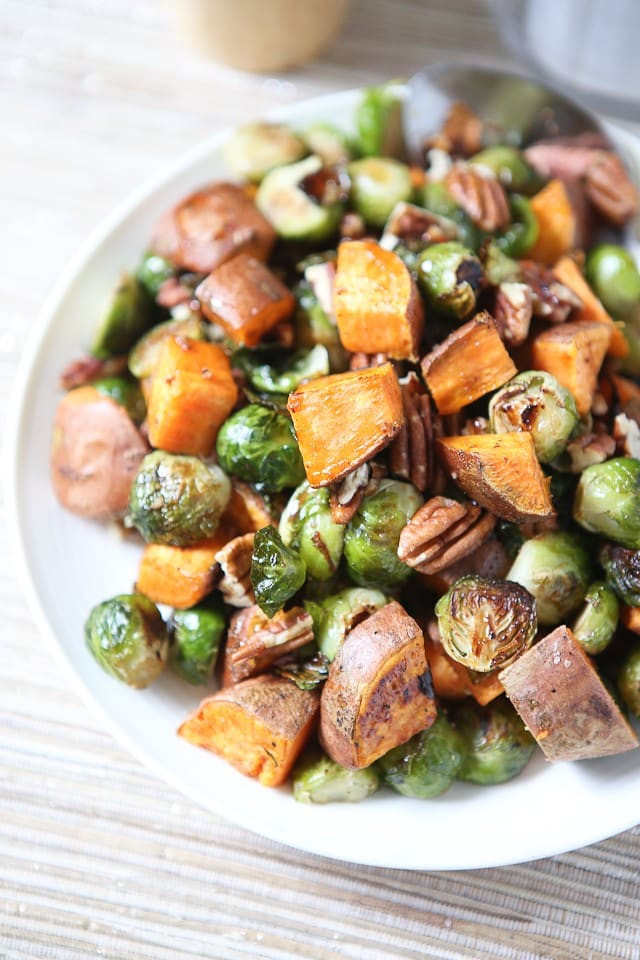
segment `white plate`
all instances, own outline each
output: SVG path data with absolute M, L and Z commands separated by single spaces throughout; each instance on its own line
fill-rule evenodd
M 26 596 L 42 634 L 68 669 L 75 688 L 123 744 L 154 771 L 203 806 L 254 831 L 297 848 L 347 861 L 390 867 L 439 870 L 485 867 L 525 861 L 578 848 L 631 827 L 639 821 L 640 751 L 598 761 L 548 766 L 539 754 L 521 776 L 506 785 L 482 788 L 459 783 L 437 800 L 418 802 L 384 791 L 361 804 L 314 806 L 296 805 L 287 789 L 266 789 L 244 777 L 213 755 L 188 745 L 174 734 L 177 726 L 198 700 L 200 691 L 167 674 L 144 693 L 131 690 L 104 674 L 84 648 L 83 624 L 92 605 L 113 594 L 131 589 L 141 548 L 124 542 L 105 528 L 62 510 L 54 498 L 49 483 L 48 454 L 52 417 L 59 395 L 56 378 L 64 365 L 87 345 L 98 307 L 122 268 L 136 263 L 158 214 L 194 187 L 225 174 L 220 149 L 228 134 L 222 132 L 189 154 L 170 173 L 139 192 L 113 216 L 70 267 L 43 312 L 35 337 L 23 359 L 9 419 L 7 500 L 12 533 Z M 272 115 L 302 127 L 315 120 L 341 121 L 348 130 L 358 93 L 352 90 L 293 105 Z M 639 143 L 627 135 L 622 142 L 638 159 Z

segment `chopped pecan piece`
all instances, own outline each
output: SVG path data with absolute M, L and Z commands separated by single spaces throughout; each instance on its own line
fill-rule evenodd
M 603 462 L 613 456 L 616 450 L 616 440 L 606 433 L 597 433 L 590 432 L 577 437 L 569 442 L 562 456 L 563 460 L 567 461 L 567 468 L 571 473 L 578 474 L 591 465 Z
M 356 352 L 351 354 L 349 366 L 349 370 L 359 370 L 368 368 L 374 366 L 381 366 L 388 362 L 392 362 L 385 353 L 367 354 L 363 352 Z
M 457 238 L 457 228 L 453 223 L 429 211 L 412 204 L 404 202 L 396 205 L 386 225 L 381 244 L 390 249 L 399 241 L 411 248 L 417 247 L 419 251 L 427 244 L 447 241 Z
M 359 466 L 331 489 L 330 498 L 330 508 L 333 521 L 338 524 L 346 524 L 354 515 L 358 509 L 365 495 L 365 491 L 370 481 L 371 472 L 369 463 L 364 463 Z
M 447 188 L 454 199 L 465 211 L 476 225 L 487 232 L 502 229 L 510 222 L 510 214 L 508 200 L 504 189 L 495 176 L 475 167 L 458 162 L 447 174 L 444 181 Z
M 501 339 L 510 346 L 518 346 L 526 341 L 529 331 L 533 310 L 533 300 L 531 288 L 524 282 L 509 282 L 501 282 L 496 289 L 493 311 L 494 320 Z
M 167 309 L 171 309 L 183 303 L 190 303 L 193 298 L 193 289 L 181 283 L 179 279 L 175 277 L 170 277 L 161 284 L 155 299 L 158 304 Z M 199 305 L 196 300 L 196 309 L 199 309 Z
M 456 156 L 469 157 L 481 150 L 483 142 L 484 123 L 468 105 L 460 101 L 456 101 L 451 106 L 442 128 L 440 132 L 429 142 L 428 146 L 441 149 Z
M 467 501 L 460 502 L 440 496 L 436 496 L 427 501 L 408 522 L 401 532 L 398 549 L 398 558 L 422 574 L 434 574 L 450 566 L 479 547 L 490 535 L 496 523 L 496 518 L 479 507 Z
M 309 264 L 304 271 L 304 277 L 310 286 L 317 299 L 319 305 L 330 321 L 336 326 L 336 321 L 333 304 L 336 269 L 336 262 L 330 260 L 320 263 Z
M 620 413 L 615 417 L 613 425 L 613 437 L 620 453 L 625 456 L 640 459 L 640 427 L 637 422 L 629 417 L 624 413 Z
M 489 422 L 486 417 L 478 416 L 478 417 L 467 419 L 462 426 L 460 433 L 463 435 L 481 435 L 489 432 Z
M 558 280 L 553 271 L 538 263 L 531 261 L 522 261 L 521 266 L 521 278 L 531 291 L 533 315 L 557 324 L 565 322 L 574 309 L 580 309 L 583 305 L 581 300 L 573 290 L 565 284 Z
M 365 223 L 362 217 L 358 214 L 354 212 L 346 212 L 342 218 L 339 229 L 341 238 L 346 240 L 357 239 L 361 239 L 365 237 L 367 232 Z
M 287 611 L 280 611 L 271 619 L 266 616 L 257 605 L 252 605 L 234 614 L 231 618 L 225 654 L 225 668 L 234 683 L 266 671 L 279 658 L 310 643 L 313 639 L 313 623 L 310 614 L 301 607 L 295 607 Z
M 599 212 L 609 221 L 619 226 L 623 225 L 634 215 L 638 208 L 638 197 L 637 192 L 622 162 L 615 152 L 598 150 L 586 172 L 585 190 L 588 197 Z
M 250 577 L 253 546 L 254 533 L 248 533 L 230 540 L 216 555 L 216 561 L 220 565 L 223 575 L 218 585 L 226 603 L 236 607 L 248 607 L 255 603 Z

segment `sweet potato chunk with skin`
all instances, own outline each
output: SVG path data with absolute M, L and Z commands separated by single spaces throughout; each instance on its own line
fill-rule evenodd
M 425 650 L 435 693 L 444 699 L 462 699 L 471 695 L 479 704 L 484 706 L 505 692 L 496 672 L 472 676 L 465 666 L 452 660 L 443 649 L 438 635 L 437 624 L 432 621 L 428 626 L 425 636 Z
M 220 325 L 234 342 L 251 347 L 256 346 L 267 332 L 292 313 L 296 303 L 294 296 L 282 282 L 261 261 L 247 254 L 240 254 L 211 272 L 200 284 L 195 291 L 204 315 L 207 319 Z
M 560 179 L 552 179 L 530 200 L 531 207 L 539 226 L 538 237 L 533 247 L 526 255 L 532 260 L 552 264 L 575 246 L 576 230 L 576 218 L 566 186 Z
M 244 189 L 234 184 L 221 182 L 212 184 L 186 197 L 160 219 L 153 233 L 150 246 L 154 252 L 168 259 L 181 269 L 202 273 L 208 273 L 241 251 L 262 260 L 267 259 L 275 242 L 276 236 L 274 229 L 262 215 Z
M 599 677 L 592 662 L 567 626 L 559 626 L 499 674 L 508 697 L 548 759 L 552 761 L 586 759 L 620 753 L 638 747 L 638 739 Z
M 166 339 L 161 348 L 148 399 L 148 434 L 152 446 L 174 453 L 206 456 L 211 452 L 219 429 L 235 405 L 238 393 L 228 358 L 220 347 L 208 342 L 175 336 Z
M 373 240 L 343 242 L 339 247 L 334 290 L 334 309 L 341 341 L 345 348 L 353 352 L 384 353 L 392 358 L 416 360 L 424 319 L 422 302 L 415 283 L 407 267 L 396 254 L 381 247 Z
M 446 437 L 437 441 L 437 452 L 444 466 L 452 478 L 466 494 L 497 516 L 519 524 L 551 517 L 554 513 L 548 481 L 543 474 L 535 452 L 535 447 L 531 433 L 507 433 Z
M 195 711 L 179 728 L 178 734 L 191 743 L 209 750 L 225 759 L 243 774 L 256 778 L 265 786 L 279 786 L 285 781 L 294 763 L 312 732 L 319 706 L 319 694 L 315 691 L 302 691 L 289 680 L 263 675 L 223 689 L 203 700 Z
M 516 374 L 517 370 L 500 337 L 492 317 L 483 311 L 453 332 L 422 359 L 421 366 L 424 378 L 440 414 L 444 415 L 458 412 L 465 406 L 503 385 Z
M 612 327 L 611 336 L 608 352 L 613 357 L 626 357 L 629 351 L 629 346 L 625 338 L 620 325 L 615 323 L 599 299 L 591 289 L 575 261 L 569 257 L 563 257 L 554 265 L 553 272 L 558 279 L 575 293 L 582 302 L 582 307 L 573 312 L 573 316 L 576 321 L 590 321 L 604 323 Z
M 608 324 L 597 322 L 571 322 L 555 326 L 537 335 L 532 342 L 532 365 L 534 369 L 544 370 L 556 377 L 558 381 L 570 391 L 574 397 L 579 415 L 584 416 L 590 411 L 597 385 L 599 372 L 608 350 L 613 328 Z
M 220 575 L 216 554 L 233 535 L 230 531 L 220 528 L 212 538 L 192 546 L 180 547 L 161 544 L 147 544 L 142 556 L 135 589 L 156 603 L 161 603 L 179 609 L 186 609 L 196 604 L 212 591 Z
M 402 397 L 396 373 L 389 362 L 380 366 L 318 378 L 302 385 L 289 395 L 287 407 L 291 415 L 309 483 L 315 487 L 324 486 L 341 479 L 362 463 L 370 459 L 390 442 L 404 423 Z
M 415 734 L 431 726 L 437 715 L 426 658 L 423 635 L 419 626 L 395 600 L 377 611 L 348 633 L 331 665 L 321 698 L 320 738 L 331 759 L 348 768 L 366 767 L 394 747 L 405 742 Z

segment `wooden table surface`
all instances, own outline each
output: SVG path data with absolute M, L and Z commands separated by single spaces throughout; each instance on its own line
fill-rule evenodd
M 254 836 L 196 807 L 141 767 L 110 736 L 73 693 L 43 644 L 19 590 L 4 534 L 0 534 L 0 958 L 147 958 L 155 960 L 266 958 L 276 959 L 407 958 L 550 960 L 636 959 L 640 957 L 639 834 L 638 829 L 586 849 L 533 864 L 467 873 L 416 873 L 350 866 L 306 855 Z M 5 0 L 0 7 L 0 157 L 3 192 L 0 348 L 0 416 L 4 416 L 12 375 L 42 301 L 65 264 L 98 222 L 134 187 L 219 126 L 244 121 L 277 104 L 410 72 L 421 64 L 470 52 L 497 61 L 506 59 L 481 0 L 359 0 L 343 34 L 321 61 L 283 77 L 262 77 L 228 71 L 190 53 L 172 31 L 166 9 L 155 0 Z

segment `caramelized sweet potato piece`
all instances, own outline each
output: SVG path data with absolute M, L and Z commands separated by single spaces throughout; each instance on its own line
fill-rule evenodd
M 389 362 L 379 366 L 319 378 L 302 385 L 289 395 L 288 403 L 308 479 L 312 486 L 325 486 L 343 478 L 358 466 L 372 457 L 389 443 L 404 423 L 402 397 L 396 373 Z
M 631 607 L 623 604 L 620 609 L 620 623 L 630 631 L 636 634 L 640 634 L 640 607 Z
M 127 508 L 131 484 L 141 462 L 149 449 L 140 433 L 123 407 L 91 386 L 87 385 L 73 389 L 60 400 L 53 425 L 51 457 L 51 476 L 53 488 L 59 502 L 68 509 L 83 516 L 105 519 L 123 514 Z
M 464 492 L 495 515 L 517 523 L 538 520 L 552 516 L 554 512 L 549 489 L 549 482 L 544 476 L 537 458 L 531 433 L 512 433 L 446 437 L 437 441 L 438 454 L 447 471 Z
M 235 342 L 252 347 L 257 345 L 266 333 L 291 314 L 295 307 L 295 298 L 285 285 L 261 261 L 247 254 L 240 254 L 219 267 L 207 276 L 196 289 L 196 295 L 200 302 L 203 313 L 207 319 L 220 325 Z
M 628 378 L 618 375 L 612 375 L 611 380 L 617 396 L 620 407 L 624 409 L 630 404 L 638 405 L 640 409 L 640 386 Z
M 574 312 L 574 319 L 578 321 L 588 321 L 604 323 L 612 326 L 611 337 L 608 353 L 616 357 L 625 357 L 630 350 L 620 325 L 616 324 L 599 299 L 592 291 L 575 261 L 569 257 L 562 257 L 554 266 L 553 271 L 556 277 L 576 294 L 582 303 L 582 307 Z
M 505 692 L 495 671 L 487 674 L 473 674 L 463 665 L 451 659 L 442 647 L 436 621 L 431 619 L 425 632 L 425 650 L 435 693 L 443 699 L 462 699 L 471 695 L 480 705 L 485 705 Z
M 215 555 L 233 534 L 221 527 L 212 538 L 192 546 L 181 547 L 159 544 L 149 544 L 145 547 L 141 560 L 135 589 L 156 603 L 161 603 L 179 609 L 186 609 L 198 603 L 213 590 L 220 575 L 220 569 Z
M 334 309 L 341 341 L 345 348 L 353 352 L 383 353 L 392 358 L 416 360 L 424 319 L 422 302 L 415 283 L 406 265 L 396 254 L 381 247 L 373 240 L 343 242 L 339 247 L 334 292 Z
M 454 331 L 421 360 L 423 375 L 440 414 L 444 415 L 458 412 L 464 407 L 489 392 L 498 388 L 518 372 L 506 349 L 491 316 L 484 311 Z
M 147 423 L 150 442 L 153 446 L 170 452 L 206 456 L 211 452 L 219 429 L 235 405 L 238 393 L 228 358 L 220 347 L 209 342 L 174 336 L 165 340 L 160 351 L 149 394 Z
M 367 766 L 394 747 L 407 741 L 416 733 L 429 727 L 435 721 L 436 709 L 425 653 L 423 634 L 418 625 L 395 600 L 374 613 L 348 633 L 329 669 L 329 675 L 322 692 L 320 737 L 330 757 L 341 765 L 353 769 Z
M 266 526 L 275 524 L 274 518 L 263 497 L 248 484 L 234 479 L 230 500 L 225 512 L 225 516 L 232 524 L 239 534 L 256 532 Z
M 319 697 L 316 691 L 304 691 L 288 680 L 270 676 L 260 676 L 223 689 L 203 700 L 195 711 L 179 728 L 178 734 L 191 743 L 205 748 L 221 756 L 246 776 L 256 777 L 264 786 L 280 786 L 285 780 L 312 731 L 319 706 Z
M 502 671 L 500 677 L 508 697 L 548 759 L 552 761 L 584 759 L 620 753 L 638 747 L 638 739 L 599 677 L 591 660 L 566 626 L 560 626 Z
M 579 414 L 584 415 L 590 411 L 597 385 L 599 372 L 608 349 L 613 329 L 611 325 L 599 322 L 571 322 L 555 326 L 537 335 L 532 342 L 532 364 L 534 369 L 544 370 L 551 374 L 573 394 Z
M 232 684 L 268 670 L 273 663 L 281 657 L 313 642 L 313 624 L 310 614 L 302 607 L 294 607 L 286 611 L 281 610 L 269 619 L 256 604 L 233 613 L 231 618 L 225 650 L 223 674 Z
M 531 200 L 531 208 L 538 222 L 539 230 L 536 242 L 527 255 L 532 260 L 552 264 L 569 251 L 575 245 L 576 227 L 576 219 L 566 186 L 560 179 L 551 179 Z
M 153 251 L 169 260 L 182 269 L 199 273 L 207 273 L 242 251 L 261 260 L 267 259 L 275 242 L 275 231 L 261 213 L 243 188 L 231 183 L 214 183 L 186 197 L 160 219 L 153 233 L 150 246 Z

